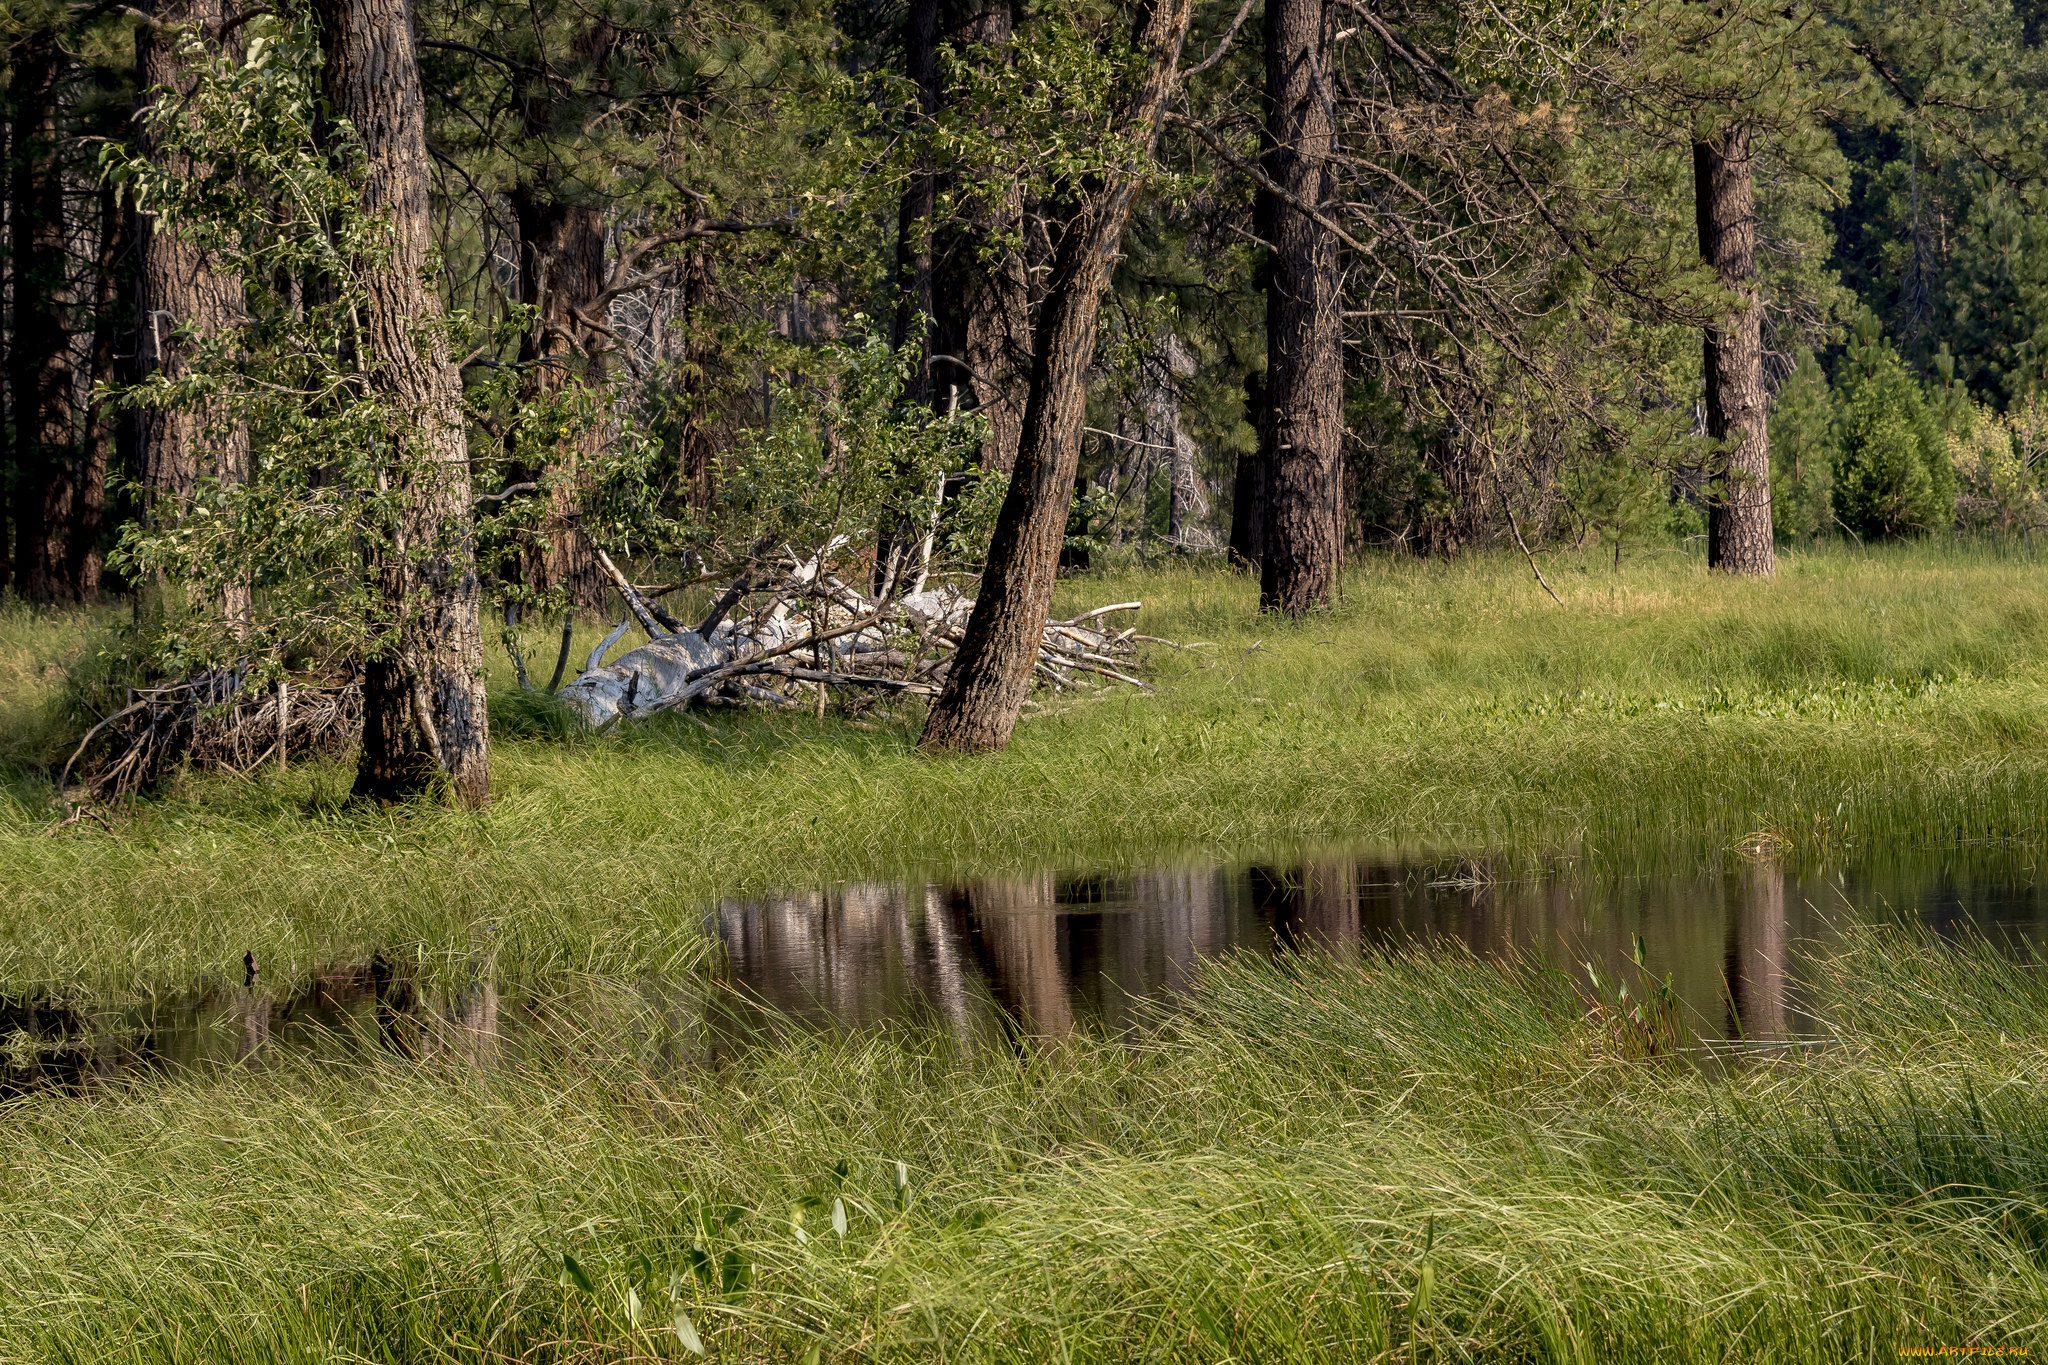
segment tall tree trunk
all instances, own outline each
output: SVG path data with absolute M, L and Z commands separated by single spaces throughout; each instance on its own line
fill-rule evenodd
M 1157 134 L 1161 109 L 1175 86 L 1174 71 L 1191 16 L 1192 0 L 1147 0 L 1137 15 L 1133 46 L 1147 61 L 1146 71 L 1124 104 L 1114 135 L 1138 145 L 1140 153 L 1122 152 L 1111 170 L 1072 188 L 1036 329 L 1032 369 L 1018 459 L 1002 506 L 974 611 L 920 742 L 925 751 L 991 751 L 1005 747 L 1027 693 L 1049 609 L 1079 460 L 1088 368 L 1093 356 L 1100 303 Z
M 15 43 L 10 87 L 14 144 L 9 187 L 9 239 L 12 273 L 12 330 L 8 374 L 15 443 L 15 569 L 20 592 L 33 601 L 51 601 L 65 588 L 68 571 L 63 542 L 71 505 L 70 465 L 75 453 L 74 379 L 67 325 L 65 217 L 55 115 L 56 82 L 61 58 L 53 31 L 37 29 Z
M 1268 365 L 1266 383 L 1269 416 L 1262 430 L 1264 464 L 1270 484 L 1261 569 L 1261 608 L 1299 615 L 1332 599 L 1338 570 L 1340 525 L 1337 476 L 1342 444 L 1342 347 L 1336 244 L 1329 233 L 1297 209 L 1264 191 L 1272 249 L 1267 280 Z M 1333 35 L 1329 0 L 1268 0 L 1265 11 L 1268 174 L 1298 200 L 1316 206 L 1330 202 L 1334 189 L 1334 96 L 1326 61 Z
M 11 326 L 0 325 L 0 474 L 19 474 L 17 458 L 20 445 L 13 430 L 12 413 L 13 336 Z M 12 534 L 14 509 L 10 499 L 0 496 L 0 586 L 20 590 L 20 565 L 16 546 Z M 15 109 L 12 99 L 0 103 L 0 167 L 12 167 L 11 153 L 16 143 L 14 124 Z M 12 272 L 11 263 L 4 272 L 6 285 L 11 289 Z M 12 210 L 0 205 L 0 212 L 11 221 Z M 13 182 L 10 172 L 4 181 L 11 191 Z M 11 250 L 11 231 L 7 238 Z
M 369 301 L 362 334 L 370 387 L 392 410 L 390 478 L 400 494 L 392 549 L 376 565 L 379 590 L 397 638 L 365 671 L 363 744 L 355 792 L 387 800 L 424 792 L 441 769 L 460 801 L 481 806 L 488 798 L 488 726 L 482 677 L 481 594 L 475 565 L 471 488 L 458 373 L 448 353 L 439 298 L 424 285 L 431 245 L 430 172 L 411 18 L 405 0 L 314 0 L 324 48 L 323 93 L 333 112 L 352 126 L 364 146 L 363 210 L 387 225 L 389 254 L 356 263 Z
M 895 263 L 895 310 L 891 338 L 894 349 L 912 362 L 903 397 L 911 404 L 930 405 L 935 393 L 931 358 L 937 349 L 933 256 L 937 179 L 928 154 L 918 152 L 899 200 Z M 939 107 L 937 52 L 938 0 L 908 0 L 904 24 L 905 74 L 918 95 L 917 124 L 927 125 Z M 889 517 L 878 527 L 870 586 L 878 594 L 894 580 L 895 568 L 914 547 L 918 530 L 912 521 Z
M 236 325 L 245 313 L 243 283 L 208 252 L 158 224 L 146 211 L 137 220 L 136 348 L 138 379 L 159 371 L 176 381 L 189 371 L 192 351 L 202 341 Z M 223 429 L 218 415 L 200 407 L 148 408 L 140 412 L 136 431 L 144 516 L 154 522 L 177 521 L 203 477 L 228 485 L 245 481 L 251 466 L 247 428 L 237 421 Z M 140 29 L 137 39 L 138 80 L 143 89 L 188 89 L 190 72 L 178 46 L 186 29 L 217 30 L 226 13 L 223 0 L 161 0 L 153 7 L 157 26 Z M 145 145 L 144 151 L 173 173 L 188 177 L 204 175 L 209 168 Z M 247 613 L 247 588 L 231 587 L 222 606 L 232 618 Z
M 546 188 L 522 183 L 509 196 L 521 233 L 521 302 L 537 309 L 536 325 L 521 342 L 522 396 L 527 402 L 546 402 L 602 378 L 582 341 L 588 332 L 581 315 L 604 290 L 605 225 L 599 211 L 559 200 Z M 558 446 L 555 458 L 563 476 L 554 486 L 540 544 L 522 566 L 528 585 L 543 590 L 565 585 L 573 608 L 598 616 L 606 606 L 606 584 L 592 548 L 576 521 L 576 484 L 584 457 L 600 450 L 605 435 L 601 428 L 583 430 Z M 527 470 L 522 477 L 535 478 L 546 471 Z
M 103 563 L 101 539 L 104 527 L 107 479 L 115 445 L 118 417 L 98 395 L 99 385 L 118 382 L 116 344 L 119 326 L 126 323 L 122 285 L 130 279 L 125 261 L 128 221 L 113 185 L 107 184 L 100 191 L 97 259 L 95 263 L 91 368 L 89 377 L 94 396 L 89 400 L 70 533 L 70 571 L 76 594 L 81 603 L 98 601 Z
M 712 307 L 718 288 L 709 246 L 700 242 L 688 244 L 679 278 L 681 312 L 685 333 L 677 380 L 683 396 L 683 412 L 678 438 L 678 468 L 684 499 L 693 510 L 708 510 L 715 495 L 715 468 L 721 387 L 725 366 L 713 329 Z
M 244 311 L 242 281 L 219 268 L 213 256 L 172 231 L 163 230 L 146 211 L 138 220 L 137 354 L 142 375 L 158 370 L 175 380 L 189 371 L 192 344 L 235 324 Z M 145 504 L 152 515 L 177 517 L 202 476 L 232 481 L 247 476 L 249 435 L 239 424 L 223 436 L 207 434 L 212 419 L 203 410 L 148 408 L 142 412 L 139 450 Z M 162 0 L 154 7 L 158 28 L 141 30 L 138 36 L 139 83 L 145 88 L 186 89 L 190 73 L 178 47 L 184 28 L 217 28 L 224 15 L 223 0 Z M 209 168 L 190 164 L 184 156 L 148 149 L 168 170 L 188 176 L 203 176 Z M 175 335 L 182 327 L 193 334 L 184 340 Z M 169 511 L 157 510 L 167 500 Z
M 1755 267 L 1756 219 L 1749 129 L 1735 124 L 1715 140 L 1694 143 L 1696 215 L 1700 252 L 1725 289 L 1737 296 L 1738 306 L 1704 333 L 1703 354 L 1708 436 L 1729 443 L 1725 472 L 1708 505 L 1708 566 L 1732 573 L 1763 576 L 1774 573 L 1768 432 L 1759 298 Z
M 526 169 L 509 196 L 519 230 L 521 302 L 536 308 L 535 325 L 521 341 L 522 397 L 529 402 L 554 400 L 585 386 L 602 385 L 605 376 L 593 325 L 604 321 L 591 315 L 604 288 L 606 226 L 602 211 L 580 200 L 546 158 L 540 166 Z M 602 450 L 607 434 L 601 424 L 584 428 L 557 446 L 554 459 L 562 476 L 553 488 L 539 546 L 522 567 L 527 583 L 539 589 L 565 586 L 573 608 L 599 616 L 605 610 L 607 586 L 591 545 L 577 522 L 577 492 L 586 461 Z M 539 83 L 522 96 L 519 113 L 523 135 L 536 142 L 550 137 L 559 118 L 551 87 Z M 582 27 L 570 45 L 577 63 L 600 70 L 616 43 L 616 30 L 601 20 Z M 528 470 L 521 477 L 537 478 L 546 471 Z

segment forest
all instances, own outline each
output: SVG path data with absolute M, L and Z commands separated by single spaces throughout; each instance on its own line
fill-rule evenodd
M 245 0 L 0 0 L 0 1220 L 0 1361 L 1819 1361 L 2026 1352 L 2048 1324 L 2048 889 L 2048 613 L 2037 533 L 2048 533 L 2048 0 Z

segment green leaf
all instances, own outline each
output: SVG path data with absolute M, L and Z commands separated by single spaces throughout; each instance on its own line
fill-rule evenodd
M 677 1309 L 673 1322 L 673 1329 L 682 1347 L 691 1353 L 700 1356 L 705 1355 L 705 1348 L 692 1321 L 683 1310 Z
M 587 1294 L 594 1294 L 594 1286 L 589 1276 L 574 1257 L 566 1251 L 562 1253 L 563 1268 L 576 1288 Z
M 629 1286 L 625 1298 L 625 1308 L 628 1321 L 633 1328 L 638 1329 L 641 1323 L 641 1301 L 636 1290 Z
M 832 1204 L 832 1214 L 831 1218 L 833 1231 L 842 1238 L 846 1235 L 848 1228 L 848 1219 L 846 1210 L 842 1200 L 835 1198 Z

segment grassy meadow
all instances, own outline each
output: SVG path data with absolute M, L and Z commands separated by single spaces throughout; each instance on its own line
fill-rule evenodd
M 1905 1348 L 2032 1345 L 2048 1315 L 2048 981 L 1999 948 L 1880 928 L 1851 929 L 1805 969 L 1804 997 L 1829 1041 L 1709 1066 L 1533 961 L 1483 962 L 1458 949 L 1214 961 L 1127 1036 L 979 1042 L 907 1026 L 839 1035 L 775 1029 L 735 1056 L 704 1047 L 707 896 L 908 870 L 967 878 L 1047 865 L 1103 869 L 1346 843 L 1673 868 L 1748 856 L 1863 865 L 1973 843 L 2027 865 L 2043 846 L 2048 617 L 2031 557 L 1941 546 L 1788 556 L 1774 583 L 1714 579 L 1690 558 L 1545 560 L 1560 606 L 1512 559 L 1356 565 L 1337 610 L 1295 626 L 1255 617 L 1247 579 L 1186 566 L 1076 576 L 1065 606 L 1143 598 L 1142 631 L 1210 647 L 1153 654 L 1157 692 L 1050 700 L 999 757 L 933 760 L 916 755 L 917 714 L 680 716 L 610 736 L 565 735 L 494 653 L 495 801 L 483 812 L 350 805 L 346 764 L 315 761 L 242 779 L 188 775 L 105 825 L 58 822 L 47 766 L 79 728 L 69 687 L 119 648 L 120 617 L 0 610 L 0 998 L 92 1004 L 236 988 L 249 950 L 272 992 L 379 951 L 419 978 L 490 967 L 540 1012 L 502 1047 L 481 1036 L 423 1050 L 269 1048 L 254 1063 L 129 1074 L 0 1100 L 0 1362 L 889 1361 L 1822 1361 L 1896 1359 Z M 638 985 L 654 975 L 682 984 L 658 1004 Z
M 515 692 L 509 660 L 494 645 L 494 802 L 483 812 L 350 805 L 346 763 L 308 763 L 243 779 L 190 776 L 113 821 L 49 831 L 60 815 L 42 769 L 81 728 L 63 680 L 117 644 L 118 612 L 90 618 L 9 609 L 0 619 L 0 879 L 10 909 L 0 929 L 0 993 L 158 994 L 232 976 L 251 950 L 277 985 L 380 948 L 432 972 L 487 948 L 507 978 L 686 969 L 703 950 L 697 915 L 708 896 L 913 870 L 962 877 L 1046 866 L 1113 869 L 1183 856 L 1228 858 L 1339 841 L 1421 851 L 1558 852 L 1625 865 L 1708 863 L 1762 834 L 1796 860 L 1881 859 L 1968 841 L 2040 848 L 2048 829 L 2041 793 L 2048 773 L 2048 606 L 2033 557 L 1989 547 L 1942 545 L 1787 555 L 1774 582 L 1726 580 L 1687 556 L 1546 558 L 1562 607 L 1545 596 L 1519 558 L 1366 561 L 1349 572 L 1339 608 L 1297 625 L 1257 617 L 1251 581 L 1210 567 L 1157 567 L 1073 577 L 1062 589 L 1065 608 L 1142 598 L 1141 631 L 1212 648 L 1152 653 L 1156 690 L 1051 701 L 998 757 L 932 760 L 915 753 L 918 713 L 674 716 L 612 736 L 567 736 Z M 537 671 L 554 657 L 546 630 L 525 641 Z
M 1832 1046 L 1711 1076 L 1681 1059 L 1645 1057 L 1626 1021 L 1591 1013 L 1559 974 L 1458 954 L 1222 961 L 1124 1043 L 1083 1036 L 1051 1047 L 973 1049 L 916 1031 L 782 1038 L 724 1069 L 657 1060 L 622 1019 L 587 1009 L 517 1069 L 384 1058 L 270 1064 L 12 1101 L 0 1174 L 0 1358 L 9 1361 L 644 1361 L 1240 1362 L 1244 1361 L 1819 1362 L 1896 1359 L 1904 1347 L 2031 1345 L 2048 1321 L 2048 982 L 1996 950 L 1873 930 L 1851 937 L 1815 973 Z

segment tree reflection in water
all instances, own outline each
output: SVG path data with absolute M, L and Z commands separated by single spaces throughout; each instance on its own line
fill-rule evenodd
M 1456 943 L 1486 958 L 1517 954 L 1548 960 L 1582 981 L 1589 960 L 1609 979 L 1632 979 L 1631 949 L 1640 935 L 1654 976 L 1669 974 L 1697 1038 L 1772 1043 L 1814 1032 L 1798 990 L 1800 955 L 1848 921 L 1912 913 L 1941 935 L 1974 929 L 2041 947 L 2048 919 L 2030 869 L 1962 860 L 1935 869 L 1793 873 L 1772 859 L 1741 860 L 1707 876 L 1591 877 L 1567 865 L 1511 876 L 1493 859 L 1409 860 L 1327 855 L 1284 866 L 1178 867 L 1099 876 L 1017 875 L 952 886 L 921 882 L 854 884 L 716 906 L 706 924 L 722 946 L 716 982 L 629 977 L 530 983 L 504 997 L 487 952 L 435 974 L 431 988 L 395 955 L 323 970 L 290 991 L 252 971 L 240 987 L 123 1009 L 0 999 L 0 1096 L 26 1088 L 82 1089 L 97 1077 L 139 1067 L 262 1066 L 271 1055 L 332 1049 L 493 1068 L 516 1060 L 516 1049 L 543 1035 L 572 1048 L 621 1042 L 648 1067 L 669 1070 L 745 1049 L 765 1031 L 790 1025 L 858 1029 L 907 1020 L 962 1039 L 1030 1045 L 1087 1027 L 1115 1034 L 1134 1024 L 1145 1001 L 1189 986 L 1203 959 L 1227 953 L 1327 952 L 1342 958 L 1413 943 Z M 706 1010 L 706 986 L 722 1005 Z

